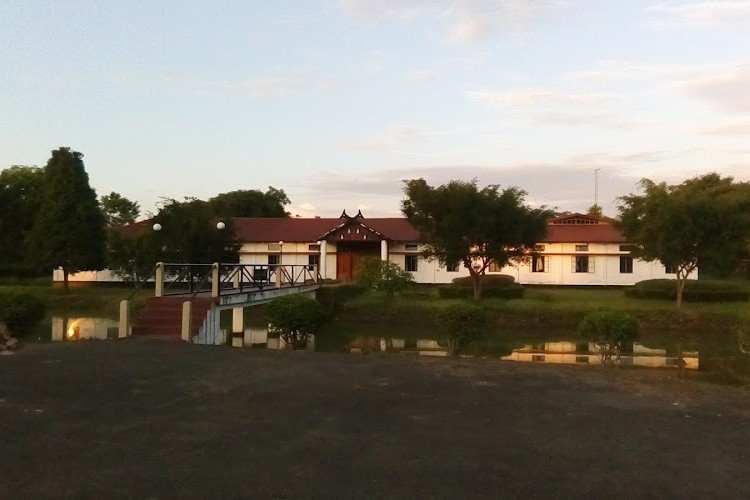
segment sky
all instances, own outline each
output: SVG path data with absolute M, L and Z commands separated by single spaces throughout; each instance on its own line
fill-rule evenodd
M 433 186 L 457 179 L 524 188 L 529 203 L 582 212 L 594 203 L 597 177 L 599 202 L 607 215 L 616 215 L 616 197 L 637 191 L 641 177 L 674 183 L 711 171 L 750 181 L 750 0 L 692 1 L 624 0 L 273 0 L 195 1 L 1 0 L 0 9 L 0 169 L 15 165 L 45 165 L 52 150 L 64 145 L 82 153 L 92 186 L 102 195 L 113 191 L 139 202 L 144 212 L 155 211 L 159 198 L 208 197 L 239 189 L 283 188 L 293 203 L 287 209 L 294 215 L 331 217 L 361 209 L 365 216 L 399 216 L 403 180 L 423 177 Z

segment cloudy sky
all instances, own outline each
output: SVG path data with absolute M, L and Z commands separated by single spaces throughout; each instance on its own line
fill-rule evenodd
M 336 216 L 344 209 L 372 216 L 398 215 L 402 179 L 423 177 L 433 184 L 476 177 L 480 184 L 518 185 L 528 191 L 529 202 L 582 211 L 594 202 L 594 169 L 599 169 L 599 198 L 606 211 L 614 215 L 615 197 L 634 191 L 640 177 L 676 182 L 711 170 L 750 181 L 750 1 L 566 0 L 320 0 L 189 1 L 3 0 L 0 5 L 0 169 L 16 164 L 45 165 L 51 149 L 67 145 L 83 153 L 92 184 L 101 195 L 114 189 L 152 211 L 159 196 L 207 198 L 229 190 L 281 188 L 292 198 L 292 214 Z

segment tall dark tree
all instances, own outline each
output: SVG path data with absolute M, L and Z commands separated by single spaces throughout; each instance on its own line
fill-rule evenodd
M 28 256 L 36 265 L 49 270 L 62 267 L 65 288 L 67 291 L 69 274 L 84 270 L 102 270 L 105 264 L 105 222 L 98 203 L 95 191 L 90 187 L 81 154 L 66 147 L 54 150 L 44 170 L 44 186 L 38 213 L 29 237 L 29 251 Z
M 44 182 L 44 169 L 34 166 L 13 166 L 0 172 L 0 270 L 12 273 L 29 272 L 24 265 L 24 257 L 26 253 L 26 240 L 33 223 L 40 204 Z
M 128 199 L 115 192 L 111 192 L 107 195 L 102 195 L 100 202 L 100 206 L 105 218 L 106 224 L 108 228 L 134 223 L 140 214 L 140 208 L 139 204 Z
M 690 179 L 678 185 L 657 184 L 648 179 L 642 179 L 640 183 L 642 194 L 632 194 L 620 198 L 618 227 L 622 230 L 629 242 L 634 244 L 633 255 L 647 261 L 660 261 L 666 266 L 673 269 L 676 276 L 677 308 L 681 308 L 683 291 L 689 275 L 701 265 L 719 272 L 732 271 L 748 254 L 748 242 L 750 238 L 750 183 L 735 183 L 731 177 L 721 177 L 717 172 Z
M 235 238 L 231 219 L 222 219 L 216 216 L 208 202 L 192 198 L 187 198 L 181 202 L 171 199 L 164 200 L 154 221 L 160 225 L 162 229 L 156 234 L 157 245 L 160 249 L 159 259 L 166 262 L 185 263 L 237 262 L 239 246 Z M 217 229 L 217 222 L 224 222 L 224 229 Z
M 510 187 L 502 190 L 495 184 L 479 189 L 477 182 L 453 181 L 438 187 L 430 187 L 424 179 L 405 180 L 404 192 L 406 197 L 402 202 L 402 212 L 410 223 L 421 232 L 426 245 L 425 256 L 436 260 L 443 265 L 462 262 L 472 276 L 474 285 L 474 300 L 480 300 L 482 290 L 482 278 L 493 261 L 501 268 L 511 262 L 521 260 L 534 250 L 534 245 L 546 237 L 546 220 L 553 214 L 545 208 L 531 208 L 525 204 L 526 192 L 516 187 Z
M 285 211 L 285 207 L 290 201 L 284 191 L 269 186 L 268 190 L 264 193 L 259 190 L 240 190 L 220 194 L 209 200 L 209 204 L 214 212 L 219 216 L 224 218 L 243 217 L 286 217 L 290 214 Z

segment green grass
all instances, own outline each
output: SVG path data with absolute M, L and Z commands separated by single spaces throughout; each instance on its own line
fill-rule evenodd
M 48 316 L 73 314 L 80 316 L 85 315 L 107 317 L 117 317 L 120 301 L 126 299 L 131 300 L 131 310 L 137 311 L 143 304 L 146 297 L 153 295 L 153 290 L 147 289 L 142 289 L 134 293 L 134 288 L 125 286 L 109 286 L 100 284 L 82 287 L 72 287 L 67 294 L 62 287 L 53 286 L 47 278 L 46 282 L 40 282 L 36 280 L 27 280 L 9 283 L 5 281 L 0 282 L 0 292 L 7 290 L 30 294 L 39 297 L 45 302 Z

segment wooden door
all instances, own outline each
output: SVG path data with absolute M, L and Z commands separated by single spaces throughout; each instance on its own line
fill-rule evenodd
M 337 280 L 344 282 L 349 282 L 353 280 L 353 258 L 354 254 L 348 253 L 337 253 Z

